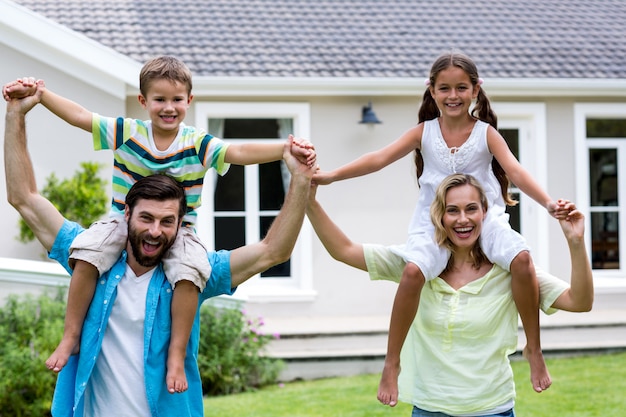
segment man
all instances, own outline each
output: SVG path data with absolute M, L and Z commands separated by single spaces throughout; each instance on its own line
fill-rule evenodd
M 112 269 L 101 276 L 83 327 L 79 354 L 73 356 L 59 375 L 52 406 L 52 416 L 203 416 L 202 392 L 197 361 L 199 334 L 199 319 L 197 314 L 187 349 L 185 364 L 190 389 L 180 394 L 169 394 L 165 383 L 167 351 L 171 326 L 170 307 L 172 292 L 160 264 L 161 257 L 176 235 L 182 217 L 181 204 L 184 200 L 179 185 L 162 176 L 153 176 L 138 182 L 127 198 L 126 217 L 129 227 L 129 235 L 126 250 Z M 232 294 L 237 286 L 252 276 L 288 259 L 301 226 L 314 168 L 299 163 L 289 152 L 290 145 L 287 141 L 284 151 L 284 159 L 292 174 L 291 183 L 282 209 L 263 240 L 232 251 L 209 252 L 208 256 L 213 268 L 205 289 L 199 296 L 198 310 L 205 299 L 222 294 Z M 5 135 L 5 166 L 8 201 L 15 207 L 53 259 L 58 261 L 68 269 L 68 250 L 71 242 L 83 229 L 79 225 L 65 219 L 50 202 L 38 193 L 32 163 L 26 146 L 25 115 L 37 102 L 36 95 L 20 99 L 12 99 L 7 104 Z

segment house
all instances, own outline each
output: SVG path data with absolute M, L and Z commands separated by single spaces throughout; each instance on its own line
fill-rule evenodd
M 137 102 L 139 71 L 144 61 L 158 54 L 172 54 L 186 61 L 194 74 L 194 99 L 186 122 L 229 140 L 279 140 L 289 132 L 314 141 L 322 168 L 332 169 L 389 143 L 415 123 L 430 64 L 439 54 L 456 48 L 475 59 L 505 138 L 522 163 L 553 198 L 571 198 L 587 216 L 587 243 L 593 262 L 597 294 L 595 308 L 622 308 L 626 289 L 626 235 L 626 164 L 626 125 L 626 3 L 621 0 L 524 0 L 431 1 L 415 0 L 176 0 L 158 3 L 144 0 L 0 0 L 0 82 L 31 75 L 45 80 L 48 87 L 101 114 L 146 117 Z M 369 282 L 367 274 L 336 262 L 325 252 L 309 225 L 305 224 L 290 262 L 243 285 L 236 293 L 249 313 L 263 316 L 268 324 L 294 319 L 378 326 L 386 326 L 396 286 L 387 282 Z M 376 173 L 319 188 L 318 197 L 333 219 L 355 241 L 390 244 L 403 242 L 418 192 L 411 155 Z M 280 164 L 267 167 L 232 168 L 225 179 L 208 178 L 198 230 L 207 247 L 220 248 L 256 241 L 281 204 L 277 197 L 266 190 L 281 190 Z M 90 135 L 63 123 L 43 108 L 36 108 L 28 117 L 29 142 L 40 186 L 52 171 L 59 177 L 70 176 L 83 160 L 105 163 L 104 177 L 110 178 L 111 154 L 92 151 Z M 1 192 L 0 294 L 37 288 L 46 273 L 55 284 L 66 282 L 56 265 L 41 262 L 41 248 L 35 243 L 26 245 L 16 242 L 18 214 L 7 204 L 5 191 Z M 563 279 L 569 280 L 569 255 L 558 225 L 538 204 L 521 194 L 519 208 L 512 212 L 512 220 L 532 245 L 535 262 Z M 360 124 L 363 109 L 370 104 L 381 124 Z M 245 184 L 230 200 L 219 190 L 240 180 Z

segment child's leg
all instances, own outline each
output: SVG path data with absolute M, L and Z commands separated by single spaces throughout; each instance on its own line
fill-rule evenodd
M 119 258 L 120 254 L 126 243 L 127 230 L 125 221 L 116 219 L 105 221 L 97 222 L 81 233 L 74 240 L 70 248 L 71 252 L 69 262 L 73 270 L 68 293 L 64 332 L 61 342 L 52 354 L 46 361 L 46 367 L 58 373 L 67 362 L 71 354 L 79 350 L 80 337 L 84 320 L 94 294 L 100 272 L 109 270 Z
M 172 299 L 171 308 L 171 315 L 172 319 L 171 330 L 171 336 L 168 353 L 166 383 L 170 393 L 187 391 L 188 386 L 184 366 L 186 354 L 186 349 L 195 317 L 198 303 L 198 289 L 195 284 L 190 281 L 183 280 L 177 282 Z
M 99 275 L 97 268 L 89 263 L 81 260 L 76 260 L 69 287 L 63 336 L 61 341 L 55 350 L 45 362 L 47 367 L 54 372 L 60 372 L 67 362 L 71 354 L 76 353 L 79 347 L 82 328 L 85 317 L 93 296 Z
M 377 396 L 378 400 L 385 405 L 396 406 L 398 396 L 398 378 L 400 371 L 400 353 L 408 332 L 417 312 L 421 293 L 425 280 L 424 276 L 419 267 L 411 262 L 407 262 L 400 281 L 395 297 L 391 315 L 386 357 Z
M 171 306 L 172 326 L 171 336 L 168 354 L 166 383 L 170 393 L 186 391 L 188 387 L 184 366 L 186 350 L 198 305 L 198 293 L 205 289 L 206 282 L 211 273 L 211 266 L 208 260 L 206 249 L 190 227 L 181 227 L 173 245 L 166 253 L 163 259 L 163 266 L 166 276 L 174 289 Z
M 512 292 L 514 300 L 520 315 L 527 341 L 526 347 L 524 349 L 524 355 L 529 362 L 530 366 L 531 381 L 533 388 L 536 392 L 540 392 L 550 387 L 551 383 L 551 379 L 542 354 L 540 339 L 539 308 L 539 294 L 538 283 L 531 257 L 528 251 L 523 251 L 515 257 L 511 264 L 510 268 L 512 277 Z

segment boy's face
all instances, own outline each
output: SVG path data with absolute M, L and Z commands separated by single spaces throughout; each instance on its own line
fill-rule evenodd
M 163 79 L 153 80 L 147 91 L 147 96 L 139 95 L 138 98 L 141 105 L 147 111 L 153 126 L 153 132 L 155 140 L 163 137 L 173 139 L 172 135 L 175 136 L 178 131 L 178 127 L 185 117 L 193 96 L 188 94 L 186 86 L 182 83 Z

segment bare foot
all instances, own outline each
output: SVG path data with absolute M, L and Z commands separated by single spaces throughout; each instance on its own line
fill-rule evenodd
M 377 399 L 383 404 L 393 407 L 397 404 L 398 394 L 398 378 L 400 371 L 400 367 L 398 366 L 389 365 L 385 364 L 382 374 L 377 395 Z
M 179 359 L 170 357 L 168 358 L 167 369 L 166 382 L 169 393 L 180 393 L 186 391 L 188 388 L 188 384 L 184 368 L 184 359 Z
M 67 363 L 69 359 L 70 355 L 78 353 L 79 349 L 79 341 L 69 338 L 63 338 L 55 350 L 45 362 L 47 368 L 52 371 L 56 373 L 60 372 Z
M 552 381 L 546 365 L 541 351 L 531 352 L 527 345 L 523 350 L 523 356 L 528 360 L 530 367 L 530 379 L 534 390 L 539 393 L 548 389 L 551 385 Z

